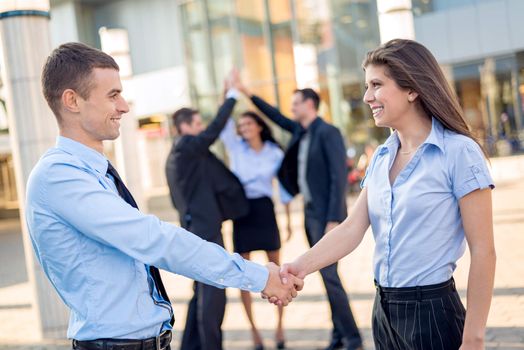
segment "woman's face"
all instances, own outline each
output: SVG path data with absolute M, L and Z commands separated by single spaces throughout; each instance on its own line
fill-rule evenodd
M 409 90 L 401 89 L 394 80 L 386 75 L 386 67 L 381 65 L 368 65 L 365 69 L 365 83 L 366 91 L 363 99 L 365 103 L 369 105 L 372 111 L 373 117 L 377 126 L 382 127 L 389 127 L 398 129 L 398 125 L 404 121 L 407 114 L 417 96 L 417 94 Z
M 248 116 L 244 116 L 239 119 L 238 126 L 239 133 L 241 137 L 247 141 L 253 140 L 255 138 L 260 138 L 260 134 L 262 130 L 262 127 L 258 125 L 254 119 Z

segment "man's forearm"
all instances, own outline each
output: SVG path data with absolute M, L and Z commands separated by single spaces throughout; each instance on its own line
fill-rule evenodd
M 236 100 L 232 98 L 227 98 L 218 110 L 217 115 L 204 131 L 194 137 L 190 138 L 191 142 L 192 148 L 201 152 L 207 152 L 208 148 L 217 140 L 221 132 L 225 126 L 227 121 L 231 115 L 236 102 Z
M 240 255 L 227 252 L 224 248 L 216 244 L 208 242 L 199 238 L 195 235 L 188 232 L 186 234 L 178 233 L 179 237 L 175 240 L 180 247 L 172 250 L 179 257 L 174 261 L 182 261 L 171 268 L 167 267 L 168 270 L 195 280 L 220 288 L 232 287 L 253 292 L 261 292 L 267 284 L 269 273 L 266 267 L 260 265 L 242 258 Z M 192 241 L 192 248 L 188 247 L 189 241 Z
M 236 103 L 236 99 L 232 98 L 227 98 L 224 102 L 220 107 L 215 118 L 209 125 L 206 129 L 205 132 L 218 138 L 218 137 L 225 126 L 227 122 L 233 111 L 234 107 Z
M 294 131 L 297 124 L 293 121 L 283 115 L 276 107 L 272 106 L 256 95 L 252 95 L 250 98 L 254 105 L 264 114 L 275 123 L 284 129 L 290 132 Z

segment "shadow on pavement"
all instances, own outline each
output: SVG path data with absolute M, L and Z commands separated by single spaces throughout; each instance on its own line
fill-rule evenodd
M 286 330 L 287 344 L 287 349 L 304 350 L 315 350 L 326 346 L 330 336 L 330 331 L 326 329 L 310 329 L 290 328 Z M 510 327 L 493 327 L 488 329 L 486 339 L 486 350 L 524 350 L 524 328 Z M 251 335 L 249 331 L 245 330 L 232 329 L 224 331 L 224 350 L 247 350 L 252 349 Z M 70 343 L 66 340 L 65 341 L 30 343 L 2 344 L 0 341 L 0 350 L 62 350 L 71 349 Z M 268 349 L 274 349 L 274 342 L 273 338 L 274 334 L 272 329 L 262 329 L 261 332 L 264 339 L 264 343 Z M 374 349 L 371 331 L 369 328 L 361 328 L 361 335 L 362 333 L 366 350 L 372 350 Z M 174 340 L 171 345 L 172 350 L 179 349 L 179 340 L 181 336 L 180 332 L 175 332 Z
M 5 219 L 0 221 L 0 288 L 6 287 L 28 281 L 21 229 L 19 219 Z

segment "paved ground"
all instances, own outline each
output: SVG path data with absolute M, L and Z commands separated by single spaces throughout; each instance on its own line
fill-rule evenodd
M 493 193 L 496 243 L 498 256 L 498 261 L 493 304 L 488 322 L 487 349 L 524 349 L 524 184 L 521 180 L 501 183 Z M 43 349 L 69 349 L 66 341 L 44 342 L 35 338 L 32 331 L 36 324 L 31 305 L 31 293 L 27 280 L 18 225 L 16 221 L 1 222 L 0 233 L 0 349 Z M 286 309 L 285 316 L 287 343 L 290 349 L 315 349 L 327 343 L 331 326 L 328 306 L 318 274 L 307 278 L 304 292 Z M 340 265 L 340 271 L 350 296 L 355 316 L 364 336 L 366 349 L 373 349 L 370 331 L 370 317 L 374 292 L 372 283 L 371 262 L 373 240 L 369 232 L 360 247 L 350 256 L 343 259 Z M 247 321 L 242 310 L 238 290 L 228 290 L 228 306 L 224 324 L 225 349 L 251 349 L 250 334 Z M 191 294 L 191 282 L 185 278 L 166 273 L 164 278 L 173 301 L 177 318 L 175 338 L 180 340 L 180 332 L 185 320 L 186 304 Z M 273 341 L 276 310 L 255 295 L 256 301 L 254 306 L 257 323 L 263 331 L 266 347 L 270 349 L 274 347 Z M 284 260 L 291 260 L 307 248 L 302 228 L 302 215 L 297 201 L 293 216 L 294 236 L 283 248 Z M 458 287 L 464 299 L 469 259 L 466 252 L 455 274 Z M 254 256 L 255 261 L 265 262 L 264 256 L 260 254 Z M 230 242 L 230 235 L 226 233 L 226 241 Z M 226 226 L 224 231 L 229 232 L 230 227 Z M 179 343 L 175 340 L 175 349 Z

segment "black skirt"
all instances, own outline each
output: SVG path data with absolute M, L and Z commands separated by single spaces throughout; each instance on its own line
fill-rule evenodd
M 239 219 L 233 221 L 233 239 L 235 252 L 242 253 L 254 251 L 258 250 L 271 251 L 280 249 L 281 245 L 279 231 L 276 220 L 273 203 L 271 199 L 267 197 L 249 199 L 250 210 L 247 215 Z

